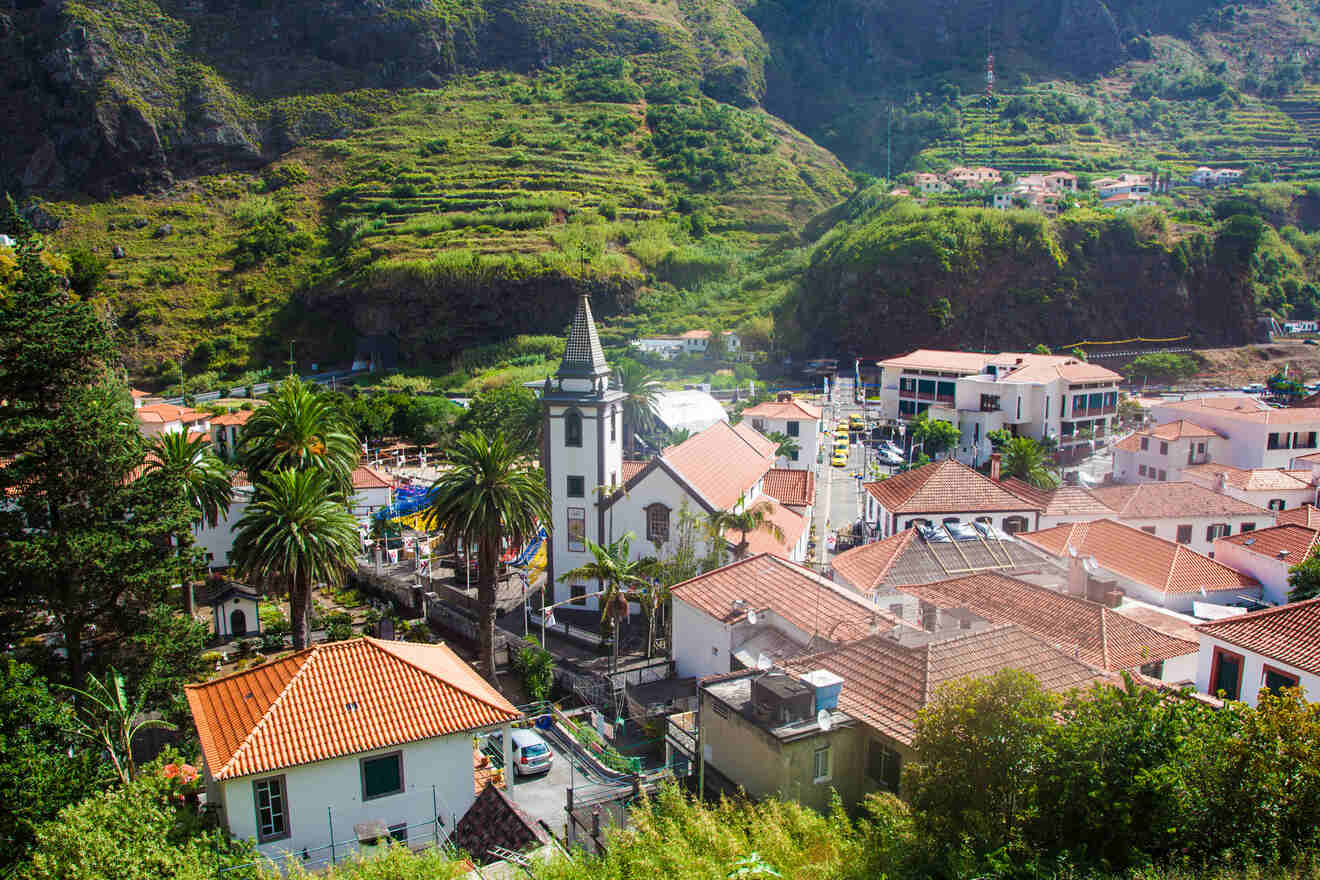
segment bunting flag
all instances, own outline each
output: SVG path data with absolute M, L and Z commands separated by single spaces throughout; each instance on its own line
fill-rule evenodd
M 557 624 L 552 607 L 549 607 L 543 610 L 543 622 L 545 626 L 550 627 L 556 626 Z
M 387 550 L 388 558 L 391 563 L 397 563 L 399 558 L 399 550 L 396 548 L 392 548 Z
M 418 555 L 422 557 L 429 557 L 431 554 L 431 547 L 428 541 L 418 541 Z
M 429 558 L 417 557 L 417 572 L 419 576 L 428 577 L 430 576 L 430 562 Z
M 426 466 L 426 456 L 424 452 L 420 456 L 420 467 L 425 468 Z

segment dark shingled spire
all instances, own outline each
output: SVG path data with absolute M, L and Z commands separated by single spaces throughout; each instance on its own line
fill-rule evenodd
M 610 371 L 597 332 L 587 295 L 581 295 L 566 346 L 564 357 L 557 373 L 557 377 L 593 378 L 608 375 Z

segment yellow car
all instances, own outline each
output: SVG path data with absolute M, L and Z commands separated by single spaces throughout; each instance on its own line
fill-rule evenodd
M 848 457 L 846 453 L 836 452 L 833 457 L 831 462 L 834 467 L 847 467 L 848 463 Z
M 847 425 L 842 423 L 836 427 L 835 434 L 836 437 L 843 437 L 845 438 L 849 436 L 849 431 Z
M 843 439 L 837 439 L 834 448 L 834 454 L 847 454 L 849 450 L 849 444 L 847 440 Z
M 861 431 L 865 429 L 865 423 L 861 416 L 853 415 L 849 419 L 849 428 L 853 431 Z

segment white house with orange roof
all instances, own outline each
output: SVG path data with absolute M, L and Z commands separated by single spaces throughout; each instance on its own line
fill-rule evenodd
M 800 450 L 783 462 L 788 468 L 811 469 L 818 459 L 823 429 L 822 410 L 797 398 L 790 392 L 781 392 L 773 402 L 767 401 L 748 408 L 743 413 L 743 418 L 762 434 L 781 433 L 796 441 Z
M 256 667 L 184 689 L 203 751 L 207 803 L 219 809 L 222 824 L 234 838 L 253 841 L 261 855 L 278 863 L 289 859 L 314 869 L 336 861 L 359 852 L 359 829 L 379 826 L 398 840 L 431 840 L 437 831 L 447 836 L 474 801 L 473 735 L 501 730 L 509 766 L 510 724 L 522 714 L 444 644 L 429 645 L 362 638 L 338 643 L 323 643 Z
M 1302 686 L 1312 703 L 1320 696 L 1320 597 L 1205 623 L 1198 626 L 1200 645 L 1197 680 L 1197 691 L 1256 705 L 1260 691 Z
M 1320 529 L 1293 523 L 1287 523 L 1219 539 L 1214 542 L 1216 560 L 1256 579 L 1262 584 L 1264 601 L 1271 604 L 1286 604 L 1291 589 L 1288 578 L 1292 568 L 1304 560 L 1320 546 Z
M 755 667 L 762 654 L 777 664 L 805 653 L 822 650 L 892 629 L 898 622 L 858 594 L 832 582 L 803 567 L 769 553 L 759 553 L 694 577 L 671 588 L 673 655 L 677 677 L 702 677 Z
M 959 427 L 961 436 L 955 454 L 963 462 L 974 465 L 987 461 L 993 450 L 988 434 L 1001 429 L 1038 440 L 1052 438 L 1064 450 L 1109 436 L 1117 415 L 1119 374 L 1104 367 L 1079 360 L 1075 357 L 1008 352 L 993 354 L 922 349 L 881 362 L 880 400 L 883 416 L 907 423 L 923 412 Z
M 1182 470 L 1182 479 L 1271 511 L 1287 510 L 1316 502 L 1318 476 L 1310 469 L 1259 468 L 1247 470 L 1211 462 L 1206 464 L 1187 467 Z
M 948 170 L 943 176 L 946 181 L 965 187 L 976 188 L 998 184 L 1003 179 L 1000 171 L 991 167 L 983 166 L 970 167 L 956 166 Z
M 745 421 L 734 428 L 722 420 L 641 465 L 623 460 L 622 393 L 616 386 L 602 350 L 587 297 L 580 299 L 561 365 L 553 377 L 548 377 L 541 394 L 544 416 L 542 463 L 551 497 L 552 519 L 546 572 L 554 600 L 593 609 L 603 585 L 598 582 L 563 583 L 560 576 L 593 560 L 586 541 L 605 545 L 631 533 L 633 557 L 672 555 L 686 537 L 699 558 L 709 549 L 709 539 L 697 522 L 716 510 L 738 510 L 761 503 L 785 537 L 781 541 L 762 531 L 747 535 L 747 552 L 773 551 L 793 560 L 805 559 L 809 519 L 765 492 L 765 479 L 775 464 L 776 445 Z M 723 538 L 729 547 L 741 544 L 744 536 L 726 533 Z
M 1224 440 L 1213 441 L 1212 461 L 1245 470 L 1291 467 L 1295 458 L 1320 451 L 1320 408 L 1272 408 L 1254 398 L 1245 396 L 1226 396 L 1156 403 L 1150 409 L 1150 418 L 1157 426 L 1185 420 L 1219 434 Z
M 164 433 L 174 433 L 183 432 L 209 434 L 211 416 L 207 413 L 187 407 L 182 407 L 164 403 L 142 405 L 134 411 L 140 432 L 147 436 Z
M 864 483 L 864 519 L 879 537 L 886 538 L 918 525 L 936 526 L 960 523 L 985 523 L 1009 535 L 1038 529 L 1041 506 L 1008 490 L 995 480 L 955 460 L 946 459 L 904 472 L 881 481 Z
M 161 398 L 150 393 L 136 388 L 130 388 L 130 395 L 135 410 L 139 409 L 144 406 L 157 404 L 164 402 Z
M 1017 539 L 1058 560 L 1079 559 L 1088 578 L 1098 583 L 1096 591 L 1117 597 L 1127 596 L 1142 602 L 1179 613 L 1191 614 L 1197 602 L 1228 606 L 1243 606 L 1259 600 L 1262 594 L 1261 583 L 1254 578 L 1180 544 L 1113 520 L 1105 519 L 1092 522 L 1071 524 L 1019 535 Z
M 1184 469 L 1206 464 L 1211 461 L 1216 449 L 1225 439 L 1215 431 L 1187 420 L 1174 421 L 1138 430 L 1114 445 L 1112 473 L 1115 481 L 1123 483 L 1154 481 L 1177 481 L 1183 479 Z
M 922 194 L 942 193 L 953 191 L 953 186 L 939 175 L 927 172 L 914 173 L 913 184 Z
M 220 457 L 231 462 L 236 456 L 242 433 L 242 429 L 255 410 L 248 409 L 225 414 L 211 418 L 210 423 L 212 446 Z

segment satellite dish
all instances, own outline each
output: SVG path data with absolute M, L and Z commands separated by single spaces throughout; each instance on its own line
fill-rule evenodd
M 773 661 L 766 653 L 762 652 L 758 656 L 756 663 L 757 669 L 762 671 L 771 669 L 773 666 Z
M 1083 561 L 1084 570 L 1089 574 L 1094 575 L 1099 574 L 1100 568 L 1098 562 L 1094 556 L 1090 556 Z
M 830 712 L 825 709 L 820 709 L 817 714 L 817 723 L 822 732 L 828 732 L 832 726 L 832 717 Z
M 1070 557 L 1076 558 L 1078 555 L 1077 550 L 1070 543 L 1067 548 L 1069 553 Z
M 749 625 L 755 625 L 758 623 L 759 617 L 758 613 L 754 609 L 747 611 L 746 620 Z

